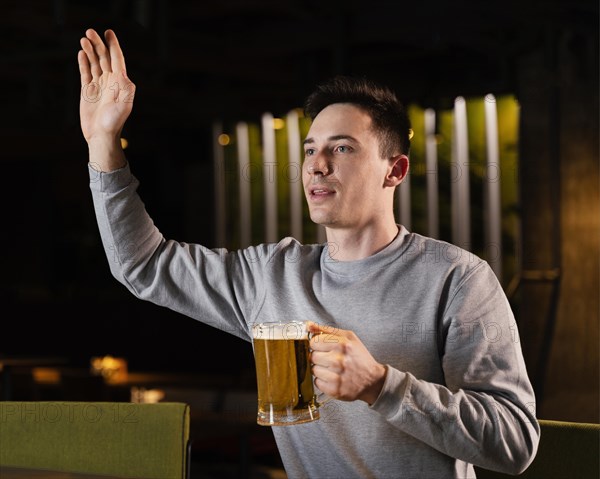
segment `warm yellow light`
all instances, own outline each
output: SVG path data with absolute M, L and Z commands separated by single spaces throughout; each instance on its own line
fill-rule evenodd
M 157 403 L 161 401 L 165 396 L 165 391 L 158 389 L 146 389 L 142 387 L 135 387 L 135 386 L 130 389 L 131 402 L 136 403 Z
M 220 134 L 218 138 L 218 142 L 221 146 L 225 146 L 229 144 L 231 140 L 230 139 L 229 135 L 225 134 Z
M 124 150 L 125 149 L 128 147 L 128 140 L 124 138 L 121 138 L 120 140 L 122 149 Z
M 35 382 L 41 384 L 58 384 L 61 378 L 60 371 L 56 368 L 41 367 L 37 367 L 32 369 L 32 375 Z
M 110 355 L 107 355 L 102 357 L 92 357 L 90 361 L 91 371 L 92 375 L 100 375 L 110 382 L 116 382 L 127 377 L 128 366 L 125 358 L 116 358 Z
M 285 122 L 283 119 L 279 118 L 274 118 L 273 121 L 273 127 L 276 131 L 277 130 L 284 128 L 285 124 Z
M 409 139 L 410 141 L 413 138 L 414 134 L 414 130 L 411 128 L 408 133 Z

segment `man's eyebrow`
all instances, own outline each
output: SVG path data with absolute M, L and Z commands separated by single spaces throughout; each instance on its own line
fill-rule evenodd
M 359 143 L 358 140 L 350 135 L 340 134 L 342 135 L 334 135 L 327 138 L 328 141 L 347 140 L 351 141 L 355 143 Z M 306 138 L 303 142 L 303 144 L 310 144 L 315 143 L 315 140 L 312 138 Z

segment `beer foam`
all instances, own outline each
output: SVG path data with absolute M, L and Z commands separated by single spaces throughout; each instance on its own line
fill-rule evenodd
M 253 327 L 253 339 L 266 340 L 299 340 L 308 338 L 307 322 L 299 321 L 292 321 L 290 322 L 257 323 Z

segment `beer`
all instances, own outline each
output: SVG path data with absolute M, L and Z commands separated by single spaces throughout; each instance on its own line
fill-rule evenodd
M 253 339 L 258 391 L 258 425 L 287 425 L 316 420 L 319 416 L 313 386 L 313 379 L 310 366 L 308 333 L 304 322 L 291 322 L 287 323 L 260 323 L 253 327 Z

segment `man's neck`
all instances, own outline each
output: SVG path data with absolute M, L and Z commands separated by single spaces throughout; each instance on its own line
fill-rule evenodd
M 366 258 L 380 251 L 390 244 L 398 234 L 398 225 L 392 220 L 383 225 L 362 228 L 359 230 L 353 229 L 327 228 L 327 241 L 329 245 L 329 253 L 332 259 L 339 261 L 353 261 Z

